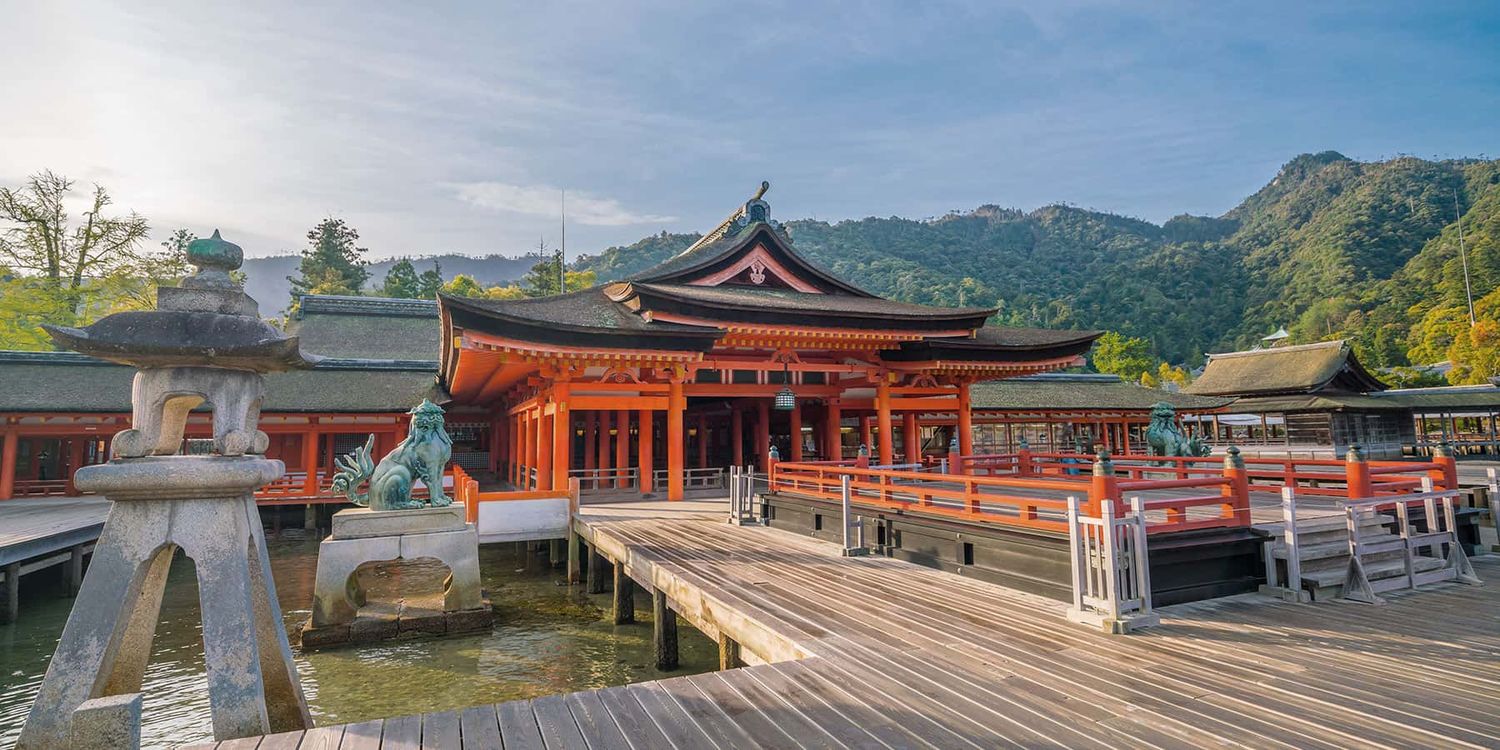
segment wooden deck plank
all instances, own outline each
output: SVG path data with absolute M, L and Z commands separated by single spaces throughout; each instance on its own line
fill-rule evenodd
M 600 689 L 594 693 L 608 712 L 634 750 L 648 750 L 674 746 L 650 715 L 646 713 L 635 699 L 626 693 L 626 688 L 622 686 Z
M 347 725 L 338 746 L 339 750 L 380 750 L 381 740 L 383 725 L 383 720 L 376 719 Z
M 716 746 L 716 742 L 687 713 L 684 709 L 652 683 L 638 683 L 626 687 L 626 694 L 637 701 L 642 708 L 656 723 L 673 747 L 686 749 Z
M 629 750 L 631 745 L 596 692 L 579 692 L 565 696 L 568 707 L 586 743 L 591 750 Z
M 424 714 L 422 718 L 422 750 L 461 750 L 462 746 L 461 739 L 460 718 L 457 710 Z
M 545 750 L 545 745 L 536 717 L 531 709 L 531 701 L 512 701 L 500 704 L 495 707 L 503 745 L 506 750 Z
M 304 731 L 292 731 L 265 736 L 261 738 L 256 750 L 298 750 Z
M 308 730 L 304 733 L 298 746 L 298 750 L 337 750 L 345 730 L 345 725 L 331 725 L 322 727 L 316 727 Z
M 554 695 L 534 699 L 531 703 L 531 709 L 535 715 L 541 736 L 548 750 L 587 750 L 587 744 L 570 712 L 563 696 Z
M 774 720 L 712 672 L 683 678 L 732 722 L 758 741 L 769 747 L 808 748 L 827 748 L 832 747 L 827 740 L 816 736 L 805 736 L 794 732 L 793 727 L 782 721 Z
M 850 748 L 851 744 L 826 727 L 823 722 L 834 723 L 831 717 L 824 715 L 821 723 L 808 714 L 820 703 L 812 700 L 807 712 L 786 701 L 755 679 L 754 673 L 769 671 L 765 666 L 759 666 L 705 674 L 705 678 L 710 677 L 722 682 L 733 690 L 744 704 L 756 709 L 785 732 L 796 739 L 805 747 L 830 748 Z M 858 739 L 865 742 L 869 739 L 867 735 Z
M 422 715 L 409 715 L 387 719 L 384 724 L 380 748 L 384 750 L 420 750 L 422 733 Z
M 842 699 L 830 688 L 796 682 L 781 671 L 774 664 L 747 671 L 750 676 L 762 684 L 777 697 L 834 736 L 846 747 L 855 748 L 889 747 L 895 750 L 914 750 L 928 745 L 909 732 L 890 722 L 888 718 L 861 702 Z
M 758 745 L 774 749 L 796 748 L 791 740 L 779 731 L 754 737 L 749 734 L 712 701 L 708 699 L 683 676 L 645 684 L 646 688 L 659 692 L 668 700 L 674 701 L 707 736 L 720 748 L 750 747 Z
M 482 705 L 463 709 L 460 713 L 460 728 L 462 747 L 467 748 L 496 748 L 501 746 L 502 742 L 496 711 L 491 705 Z

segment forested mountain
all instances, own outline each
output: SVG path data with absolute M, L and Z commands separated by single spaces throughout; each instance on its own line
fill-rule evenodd
M 1050 206 L 1029 212 L 990 206 L 929 220 L 870 218 L 833 223 L 803 219 L 785 222 L 799 249 L 835 273 L 879 294 L 917 303 L 999 306 L 998 323 L 1110 329 L 1151 339 L 1158 355 L 1175 363 L 1198 364 L 1205 352 L 1243 348 L 1284 325 L 1298 342 L 1349 336 L 1370 366 L 1407 365 L 1409 353 L 1429 362 L 1444 358 L 1455 337 L 1469 335 L 1454 210 L 1461 211 L 1475 300 L 1482 300 L 1500 285 L 1500 161 L 1396 159 L 1368 164 L 1328 151 L 1294 158 L 1267 185 L 1222 217 L 1179 216 L 1162 225 L 1076 207 Z M 689 245 L 697 235 L 661 234 L 577 260 L 578 270 L 595 270 L 601 280 L 617 279 L 667 258 Z M 1453 325 L 1456 312 L 1462 311 L 1462 331 Z M 1500 293 L 1491 305 L 1500 313 Z
M 469 276 L 486 285 L 504 284 L 521 279 L 539 259 L 535 254 L 516 257 L 497 255 L 478 257 L 452 254 L 411 258 L 417 271 L 427 270 L 437 263 L 445 278 L 450 279 L 460 274 Z M 263 313 L 276 315 L 289 297 L 290 284 L 287 277 L 296 275 L 300 258 L 298 255 L 245 258 L 243 268 L 247 293 L 260 302 Z M 369 286 L 376 287 L 399 258 L 372 261 L 367 267 L 371 281 Z

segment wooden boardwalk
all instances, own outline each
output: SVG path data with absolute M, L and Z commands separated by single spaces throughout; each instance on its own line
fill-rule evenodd
M 733 638 L 750 667 L 606 689 L 222 743 L 221 748 L 696 748 L 1297 747 L 1500 747 L 1500 561 L 1492 556 L 1474 560 L 1484 586 L 1445 584 L 1372 607 L 1353 603 L 1292 604 L 1249 595 L 1166 609 L 1161 626 L 1128 636 L 1104 636 L 1064 622 L 1061 605 L 1053 601 L 886 558 L 841 558 L 833 545 L 773 529 L 735 527 L 714 519 L 630 517 L 591 508 L 579 526 L 640 585 L 665 590 L 678 613 L 710 634 Z
M 4 582 L 6 597 L 0 604 L 0 622 L 12 620 L 17 616 L 19 583 L 26 574 L 59 564 L 70 563 L 70 580 L 74 589 L 81 583 L 82 557 L 99 537 L 111 503 L 101 498 L 47 498 L 43 499 L 16 499 L 0 501 L 0 581 Z

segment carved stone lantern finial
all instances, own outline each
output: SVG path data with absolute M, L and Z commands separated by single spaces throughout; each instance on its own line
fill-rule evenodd
M 219 230 L 215 229 L 211 237 L 207 239 L 196 239 L 189 243 L 186 250 L 187 261 L 198 269 L 197 273 L 183 280 L 181 287 L 188 288 L 228 288 L 237 287 L 229 273 L 240 268 L 243 262 L 243 250 L 237 245 L 222 239 Z

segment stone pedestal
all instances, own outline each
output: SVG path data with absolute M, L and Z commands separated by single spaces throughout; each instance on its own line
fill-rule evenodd
M 332 535 L 320 544 L 312 615 L 301 631 L 301 645 L 305 649 L 407 636 L 452 634 L 487 629 L 493 621 L 492 611 L 481 590 L 477 530 L 465 521 L 461 504 L 442 507 L 385 511 L 355 509 L 340 511 L 332 517 Z M 365 563 L 423 559 L 432 558 L 444 564 L 450 573 L 441 592 L 442 603 L 421 595 L 434 592 L 412 592 L 395 602 L 368 602 L 354 572 Z
M 179 547 L 194 561 L 199 587 L 207 679 L 215 737 L 233 738 L 306 728 L 311 722 L 295 670 L 274 589 L 262 529 L 252 490 L 281 475 L 282 462 L 255 457 L 151 456 L 86 467 L 77 472 L 75 481 L 80 490 L 97 492 L 114 501 L 77 600 L 17 745 L 21 748 L 69 748 L 74 712 L 91 699 L 140 693 L 172 556 Z

